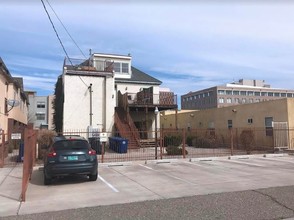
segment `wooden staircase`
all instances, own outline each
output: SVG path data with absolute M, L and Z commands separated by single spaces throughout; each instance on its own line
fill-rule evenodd
M 144 148 L 149 148 L 153 147 L 154 149 L 155 145 L 155 140 L 153 139 L 142 139 L 141 141 L 140 139 L 141 147 Z
M 141 144 L 140 143 L 139 133 L 130 116 L 126 111 L 122 108 L 117 107 L 115 111 L 115 125 L 117 130 L 121 137 L 128 139 L 128 149 L 136 149 L 140 148 Z

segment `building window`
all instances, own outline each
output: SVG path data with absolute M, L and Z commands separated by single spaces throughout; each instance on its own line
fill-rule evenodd
M 286 97 L 286 93 L 281 93 L 281 97 Z
M 120 63 L 116 62 L 114 62 L 114 71 L 118 73 L 122 72 L 119 70 L 121 70 L 120 67 Z
M 127 63 L 122 63 L 122 73 L 129 73 L 129 64 Z
M 261 92 L 261 96 L 267 96 L 267 92 Z
M 228 120 L 228 127 L 230 130 L 233 126 L 233 121 L 232 120 Z
M 292 97 L 292 93 L 287 93 L 287 97 Z
M 223 90 L 218 90 L 218 94 L 221 95 L 225 94 L 225 91 Z
M 241 93 L 238 91 L 233 91 L 233 95 L 239 95 Z
M 226 90 L 226 95 L 232 95 L 232 91 L 230 90 Z
M 256 99 L 255 103 L 256 101 L 257 103 L 260 102 L 260 99 Z
M 240 91 L 240 95 L 245 96 L 246 96 L 246 91 Z
M 246 102 L 246 98 L 242 98 L 242 104 L 245 104 Z
M 45 113 L 37 113 L 36 115 L 36 119 L 39 120 L 45 120 Z
M 273 117 L 265 117 L 265 122 L 266 136 L 273 136 L 273 126 L 272 128 Z
M 224 103 L 224 98 L 219 98 L 219 103 Z
M 249 103 L 253 103 L 253 99 L 251 97 L 249 100 Z
M 275 98 L 276 97 L 280 97 L 280 93 L 274 93 Z
M 252 124 L 253 123 L 253 119 L 251 118 L 248 119 L 248 124 Z
M 257 96 L 261 96 L 261 93 L 259 92 L 254 92 L 254 95 Z
M 240 102 L 239 98 L 235 98 L 235 103 L 241 104 L 240 103 Z
M 45 108 L 45 102 L 37 102 L 37 108 Z
M 254 94 L 254 92 L 252 91 L 248 91 L 248 96 L 253 96 Z
M 129 73 L 129 63 L 114 62 L 114 70 L 116 73 L 120 73 L 127 74 Z
M 227 98 L 227 103 L 232 103 L 232 98 Z
M 268 92 L 268 96 L 272 96 L 271 97 L 273 96 L 273 92 Z

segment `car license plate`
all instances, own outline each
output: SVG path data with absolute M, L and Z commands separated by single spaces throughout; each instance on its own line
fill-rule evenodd
M 78 156 L 68 156 L 68 160 L 71 161 L 73 161 L 78 160 Z

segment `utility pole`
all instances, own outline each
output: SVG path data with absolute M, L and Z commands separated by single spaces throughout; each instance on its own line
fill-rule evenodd
M 91 82 L 89 87 L 88 87 L 90 95 L 90 115 L 89 113 L 90 117 L 90 126 L 92 126 L 92 115 L 93 117 L 92 108 L 92 91 L 93 93 L 92 88 L 92 84 Z

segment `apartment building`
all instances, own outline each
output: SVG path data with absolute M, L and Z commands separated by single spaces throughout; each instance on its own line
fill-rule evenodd
M 53 129 L 53 124 L 52 126 L 53 118 L 53 109 L 52 104 L 53 96 L 37 96 L 37 95 L 36 91 L 26 91 L 27 96 L 29 101 L 28 114 L 28 122 L 33 124 L 33 127 L 36 129 L 44 128 L 49 129 Z
M 58 78 L 57 85 L 60 85 L 60 90 L 56 89 L 56 97 L 60 99 L 61 106 L 57 107 L 55 116 L 62 120 L 62 124 L 56 129 L 66 131 L 71 130 L 96 129 L 102 131 L 107 131 L 118 132 L 121 136 L 129 139 L 128 148 L 137 148 L 140 144 L 140 138 L 151 138 L 156 127 L 156 119 L 159 119 L 158 110 L 177 109 L 176 97 L 173 92 L 167 89 L 159 88 L 162 82 L 151 76 L 132 66 L 132 57 L 128 55 L 93 53 L 88 60 L 65 60 L 63 68 L 63 74 Z
M 283 89 L 273 88 L 263 80 L 240 79 L 238 82 L 234 82 L 205 89 L 199 91 L 191 92 L 181 96 L 181 105 L 182 109 L 200 109 L 219 108 L 229 106 L 242 104 L 255 103 L 283 98 L 290 98 L 294 97 L 294 90 Z
M 13 77 L 10 73 L 8 69 L 2 59 L 0 57 L 0 130 L 5 131 L 3 132 L 9 134 L 14 131 L 20 130 L 27 125 L 27 115 L 28 111 L 27 106 L 28 105 L 27 98 L 23 90 L 23 82 L 22 78 L 18 77 Z

